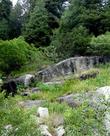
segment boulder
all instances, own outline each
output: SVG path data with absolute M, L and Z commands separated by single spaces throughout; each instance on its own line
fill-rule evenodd
M 64 128 L 62 127 L 64 126 L 59 126 L 59 127 L 55 129 L 56 133 L 56 136 L 64 136 L 65 132 Z
M 37 111 L 37 115 L 41 118 L 48 118 L 49 116 L 48 108 L 40 107 L 39 107 Z
M 40 125 L 40 130 L 42 135 L 45 136 L 52 136 L 50 132 L 49 134 L 48 127 L 47 125 Z
M 106 101 L 110 101 L 110 86 L 104 86 L 106 87 L 102 87 L 96 90 L 96 94 L 99 96 L 105 97 L 104 98 Z
M 68 104 L 69 106 L 73 108 L 79 106 L 80 103 L 73 98 L 74 96 L 74 94 L 69 94 L 71 95 L 67 95 L 62 97 L 60 97 L 56 100 L 61 103 L 63 102 Z
M 22 84 L 26 87 L 28 87 L 34 79 L 34 75 L 28 74 L 25 75 L 15 79 L 15 82 L 19 84 Z
M 92 56 L 94 57 L 75 57 L 64 60 L 52 66 L 50 66 L 47 68 L 38 72 L 35 75 L 35 79 L 33 80 L 37 81 L 50 82 L 52 79 L 60 77 L 64 77 L 64 76 L 73 74 L 74 73 L 79 73 L 79 72 L 87 70 L 95 67 L 96 65 L 108 62 L 110 62 L 110 57 Z M 91 75 L 82 76 L 81 79 L 83 78 L 84 79 L 90 77 L 95 77 L 96 75 L 96 73 L 95 73 Z
M 37 87 L 33 88 L 28 88 L 21 93 L 21 96 L 29 96 L 34 93 L 39 93 L 41 90 Z
M 44 100 L 25 100 L 27 101 L 22 101 L 17 104 L 20 105 L 22 107 L 27 108 L 38 107 L 43 105 L 46 101 Z

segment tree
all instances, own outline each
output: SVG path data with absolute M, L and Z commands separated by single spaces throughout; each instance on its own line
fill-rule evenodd
M 61 57 L 64 58 L 65 58 L 77 55 L 88 55 L 87 50 L 90 45 L 89 44 L 91 35 L 97 36 L 110 30 L 110 9 L 109 7 L 110 5 L 107 1 L 107 3 L 101 0 L 71 0 L 71 3 L 69 7 L 64 13 L 61 19 L 60 27 L 59 28 L 58 32 L 54 34 L 54 36 L 53 40 L 51 44 L 57 47 L 57 53 L 58 51 L 60 55 L 62 50 L 62 54 Z
M 12 4 L 10 0 L 1 0 L 0 3 L 0 39 L 3 39 L 4 40 L 9 38 L 9 33 L 10 29 L 9 24 L 10 20 L 9 16 L 10 18 L 11 7 L 12 9 Z
M 11 11 L 12 5 L 12 4 L 10 0 L 1 0 L 0 3 L 0 20 L 4 19 L 9 20 L 9 16 Z
M 25 37 L 26 41 L 30 43 L 34 43 L 37 47 L 42 46 L 48 46 L 50 44 L 52 35 L 53 35 L 53 30 L 59 27 L 59 20 L 61 16 L 62 12 L 62 5 L 65 0 L 50 0 L 42 1 L 44 0 L 40 0 L 35 2 L 36 4 L 34 5 L 36 5 L 34 9 L 35 10 L 32 10 L 30 15 L 28 16 L 30 17 L 28 23 L 26 25 L 24 32 Z
M 9 25 L 10 27 L 9 38 L 12 39 L 20 36 L 21 34 L 23 22 L 23 11 L 21 6 L 18 2 L 15 6 L 15 7 L 12 8 L 10 15 L 10 21 Z
M 38 1 L 38 5 L 37 3 L 36 6 L 30 16 L 29 22 L 28 22 L 26 26 L 26 30 L 24 34 L 26 41 L 30 43 L 34 43 L 37 47 L 41 46 L 45 46 L 49 45 L 50 41 L 50 37 L 52 33 L 49 27 L 48 22 L 48 13 L 46 9 L 45 8 L 45 2 L 44 4 L 43 0 L 39 2 Z

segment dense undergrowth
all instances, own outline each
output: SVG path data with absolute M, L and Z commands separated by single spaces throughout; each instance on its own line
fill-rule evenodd
M 100 66 L 99 71 L 100 71 L 96 78 L 90 79 L 89 79 L 82 81 L 79 80 L 74 78 L 74 76 L 70 79 L 66 80 L 64 84 L 62 85 L 45 85 L 42 83 L 37 84 L 42 91 L 38 94 L 34 94 L 28 97 L 23 97 L 16 95 L 16 96 L 12 98 L 13 97 L 4 98 L 4 94 L 2 92 L 0 95 L 0 135 L 3 136 L 7 135 L 12 136 L 16 135 L 17 136 L 40 136 L 40 132 L 39 132 L 37 123 L 36 122 L 36 113 L 37 109 L 35 108 L 31 109 L 25 109 L 22 107 L 18 107 L 18 102 L 24 100 L 31 99 L 35 100 L 36 99 L 43 99 L 48 100 L 44 105 L 44 106 L 49 108 L 50 115 L 51 114 L 61 114 L 63 115 L 65 124 L 64 125 L 66 132 L 65 136 L 91 136 L 95 135 L 96 132 L 100 132 L 100 136 L 104 136 L 105 134 L 104 128 L 102 124 L 103 117 L 103 113 L 98 111 L 93 108 L 90 107 L 86 101 L 81 105 L 80 106 L 73 109 L 64 103 L 65 104 L 61 104 L 57 102 L 56 103 L 56 98 L 65 94 L 76 93 L 78 93 L 90 91 L 94 91 L 98 88 L 103 86 L 110 85 L 110 75 L 109 77 L 110 71 L 110 65 L 108 64 L 105 66 Z M 9 133 L 7 132 L 6 131 L 4 127 L 10 124 L 11 124 L 13 128 Z M 50 132 L 52 129 L 52 125 L 50 125 Z M 50 120 L 47 122 L 51 124 Z

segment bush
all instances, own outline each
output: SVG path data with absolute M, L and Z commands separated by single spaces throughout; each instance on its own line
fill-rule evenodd
M 0 71 L 4 72 L 2 73 L 8 74 L 12 71 L 14 70 L 18 70 L 30 60 L 30 53 L 31 55 L 30 46 L 21 38 L 17 38 L 19 39 L 15 39 L 8 41 L 9 40 L 5 41 L 0 41 Z
M 91 54 L 92 52 L 92 55 L 107 55 L 105 56 L 110 55 L 110 32 L 106 32 L 105 34 L 101 35 L 100 35 L 97 37 L 93 37 L 90 44 L 90 48 L 88 48 L 88 52 Z

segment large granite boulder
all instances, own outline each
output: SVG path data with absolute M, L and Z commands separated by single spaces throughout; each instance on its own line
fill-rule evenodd
M 92 57 L 75 57 L 64 60 L 52 66 L 50 66 L 47 68 L 37 72 L 36 73 L 32 75 L 33 74 L 27 74 L 14 79 L 12 80 L 17 84 L 21 84 L 25 86 L 26 87 L 27 87 L 33 82 L 40 82 L 38 81 L 48 82 L 52 83 L 51 80 L 61 77 L 64 78 L 66 76 L 76 73 L 81 73 L 79 72 L 84 71 L 90 69 L 94 67 L 98 64 L 109 62 L 110 62 L 110 57 L 105 57 L 96 56 Z M 87 75 L 82 75 L 81 79 L 87 79 L 89 77 L 94 77 L 98 74 L 96 73 L 92 74 L 91 76 L 91 74 Z
M 62 77 L 67 76 L 65 75 L 70 75 L 75 73 L 79 73 L 79 72 L 87 70 L 93 68 L 97 65 L 103 63 L 110 62 L 110 57 L 105 57 L 96 56 L 92 57 L 75 57 L 64 60 L 52 66 L 50 66 L 47 68 L 36 73 L 35 75 L 35 79 L 33 80 L 38 81 L 48 82 L 55 78 Z M 93 75 L 89 75 L 94 77 L 97 75 L 95 74 Z M 83 77 L 86 78 L 88 77 Z

